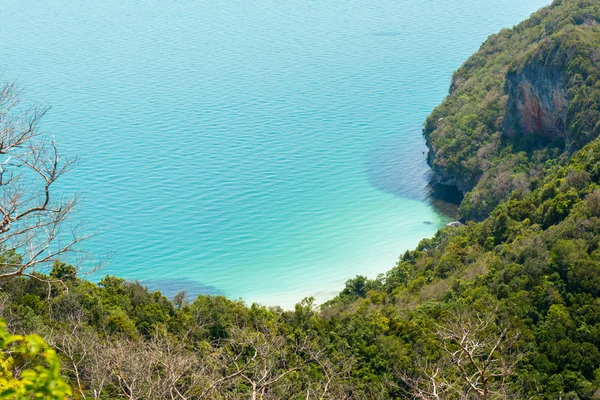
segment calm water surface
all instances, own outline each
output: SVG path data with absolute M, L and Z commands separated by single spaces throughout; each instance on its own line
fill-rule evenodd
M 447 222 L 426 200 L 424 150 L 420 126 L 431 109 L 445 96 L 452 71 L 491 33 L 521 21 L 548 0 L 344 0 L 170 1 L 4 0 L 0 6 L 0 67 L 6 79 L 16 80 L 24 90 L 24 98 L 53 105 L 43 127 L 54 132 L 64 153 L 81 157 L 82 165 L 64 179 L 62 190 L 82 193 L 78 219 L 85 222 L 87 232 L 102 232 L 84 245 L 99 259 L 111 254 L 111 263 L 92 279 L 111 274 L 139 280 L 170 295 L 180 290 L 225 294 L 230 297 L 288 306 L 310 294 L 324 300 L 341 288 L 346 279 L 360 273 L 372 277 L 390 268 L 402 252 Z

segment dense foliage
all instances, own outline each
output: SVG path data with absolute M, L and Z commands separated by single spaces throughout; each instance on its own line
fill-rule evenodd
M 136 284 L 108 276 L 97 285 L 73 277 L 68 266 L 57 263 L 51 275 L 64 278 L 64 285 L 26 278 L 17 278 L 3 284 L 1 315 L 15 332 L 38 332 L 59 351 L 64 366 L 63 373 L 78 393 L 101 398 L 166 398 L 179 391 L 184 398 L 245 398 L 254 394 L 259 398 L 408 398 L 418 387 L 425 391 L 431 371 L 436 371 L 439 386 L 446 389 L 448 398 L 457 398 L 451 390 L 468 391 L 468 383 L 458 372 L 452 352 L 460 350 L 455 336 L 469 326 L 467 337 L 481 341 L 497 339 L 500 346 L 478 355 L 482 363 L 490 353 L 499 372 L 488 380 L 488 398 L 559 398 L 592 398 L 600 384 L 600 145 L 596 141 L 575 154 L 567 165 L 548 165 L 540 187 L 522 198 L 514 197 L 501 204 L 485 221 L 439 231 L 432 239 L 424 239 L 415 250 L 404 253 L 397 266 L 374 281 L 361 277 L 349 280 L 344 290 L 319 311 L 307 300 L 291 311 L 245 304 L 220 297 L 200 296 L 189 304 L 182 294 L 173 302 Z M 477 363 L 466 367 L 476 372 Z
M 461 213 L 468 219 L 483 219 L 504 199 L 514 191 L 528 192 L 531 185 L 541 176 L 543 163 L 562 154 L 567 156 L 600 135 L 600 6 L 596 0 L 565 0 L 555 2 L 512 29 L 505 29 L 489 38 L 454 74 L 449 96 L 431 113 L 426 122 L 424 132 L 430 149 L 429 162 L 433 169 L 435 180 L 445 184 L 456 185 L 466 196 L 461 206 Z M 548 114 L 566 114 L 556 121 L 557 126 L 544 126 L 536 117 L 544 112 Z M 518 123 L 523 113 L 528 114 L 531 132 L 524 132 Z
M 0 321 L 0 398 L 22 399 L 39 398 L 51 400 L 62 400 L 73 393 L 71 389 L 60 376 L 60 363 L 55 351 L 48 346 L 39 335 L 29 335 L 25 336 L 11 335 L 7 332 L 4 322 Z

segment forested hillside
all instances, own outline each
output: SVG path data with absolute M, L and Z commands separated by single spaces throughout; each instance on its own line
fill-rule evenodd
M 514 191 L 527 192 L 541 176 L 544 162 L 563 156 L 567 156 L 600 135 L 600 52 L 598 45 L 600 38 L 600 4 L 594 0 L 567 0 L 555 2 L 512 29 L 506 29 L 488 39 L 477 53 L 470 57 L 454 74 L 449 96 L 427 119 L 424 132 L 430 150 L 428 160 L 433 170 L 433 183 L 456 187 L 466 196 L 461 206 L 461 213 L 468 219 L 484 219 L 498 203 Z
M 600 184 L 600 143 L 592 143 L 577 153 L 569 164 L 550 166 L 541 186 L 523 199 L 512 199 L 500 205 L 486 221 L 442 230 L 433 238 L 423 240 L 416 250 L 405 253 L 396 267 L 373 282 L 360 277 L 350 280 L 341 295 L 319 310 L 306 301 L 291 311 L 243 304 L 220 297 L 201 296 L 188 304 L 182 295 L 173 302 L 136 284 L 109 276 L 97 285 L 77 279 L 71 267 L 57 262 L 51 274 L 66 284 L 50 284 L 29 278 L 15 278 L 3 285 L 2 314 L 12 331 L 40 333 L 60 353 L 64 373 L 76 391 L 92 398 L 95 391 L 102 398 L 167 398 L 179 391 L 184 398 L 245 398 L 254 393 L 265 398 L 409 398 L 421 392 L 420 398 L 432 398 L 434 382 L 443 398 L 461 398 L 457 393 L 471 393 L 469 398 L 558 398 L 591 398 L 600 385 Z
M 209 296 L 188 299 L 183 292 L 171 300 L 136 283 L 107 275 L 98 285 L 78 278 L 76 268 L 57 259 L 46 274 L 15 251 L 4 251 L 1 260 L 0 316 L 13 334 L 39 334 L 55 351 L 61 363 L 61 375 L 71 391 L 58 379 L 56 358 L 35 335 L 12 339 L 0 328 L 0 397 L 24 399 L 23 388 L 47 398 L 141 399 L 600 399 L 600 139 L 600 70 L 600 1 L 562 0 L 515 27 L 488 38 L 480 50 L 456 72 L 449 97 L 428 118 L 424 132 L 431 147 L 430 161 L 440 183 L 458 185 L 467 195 L 461 207 L 463 215 L 477 219 L 457 228 L 445 228 L 401 256 L 396 266 L 373 280 L 360 276 L 347 281 L 345 289 L 335 298 L 318 308 L 307 298 L 290 311 Z M 34 380 L 45 375 L 52 388 Z

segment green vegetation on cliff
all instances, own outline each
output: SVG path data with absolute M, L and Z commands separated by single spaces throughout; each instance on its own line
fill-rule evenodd
M 543 163 L 562 155 L 567 156 L 600 135 L 600 4 L 593 0 L 568 0 L 555 2 L 512 29 L 506 29 L 488 38 L 479 51 L 469 58 L 454 74 L 449 96 L 432 113 L 426 121 L 424 132 L 430 150 L 429 162 L 434 172 L 434 182 L 455 186 L 466 195 L 461 207 L 462 214 L 468 219 L 483 219 L 504 199 L 514 191 L 527 193 L 541 176 Z

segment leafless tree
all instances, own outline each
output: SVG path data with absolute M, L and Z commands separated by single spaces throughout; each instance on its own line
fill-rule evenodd
M 338 349 L 335 355 L 328 355 L 316 339 L 309 344 L 307 352 L 310 357 L 310 361 L 319 367 L 322 376 L 317 379 L 308 382 L 305 399 L 314 399 L 323 400 L 327 399 L 336 400 L 346 400 L 351 399 L 352 387 L 349 383 L 352 370 L 356 363 L 356 360 L 345 352 L 344 349 Z
M 447 371 L 449 366 L 444 359 L 433 362 L 428 361 L 421 358 L 416 359 L 417 374 L 413 375 L 405 371 L 399 371 L 400 378 L 410 389 L 409 394 L 413 399 L 424 400 L 444 400 L 453 398 L 452 396 L 457 397 L 452 385 L 445 377 Z M 464 397 L 458 397 L 462 400 Z
M 44 338 L 53 348 L 57 349 L 63 360 L 62 367 L 64 372 L 68 373 L 74 382 L 74 389 L 83 400 L 87 398 L 85 390 L 86 382 L 92 379 L 93 361 L 91 354 L 97 354 L 100 348 L 100 340 L 97 334 L 85 326 L 85 319 L 83 311 L 71 313 L 68 317 L 68 322 L 64 328 L 59 330 L 53 330 Z M 105 380 L 101 374 L 99 374 L 93 378 L 101 380 L 100 387 L 104 384 Z
M 182 400 L 203 398 L 200 394 L 216 379 L 209 365 L 200 362 L 198 355 L 173 338 L 168 338 L 157 335 L 149 340 L 111 337 L 97 342 L 93 349 L 78 349 L 75 353 L 78 361 L 72 363 L 72 372 L 82 358 L 86 356 L 85 370 L 80 369 L 78 373 L 85 377 L 88 385 L 87 392 L 92 394 L 94 399 L 108 398 L 145 399 L 157 399 Z M 57 346 L 66 354 L 69 363 L 71 359 L 68 345 Z M 78 342 L 73 338 L 60 338 L 64 342 Z M 81 390 L 81 395 L 85 399 L 85 391 Z M 85 343 L 89 342 L 86 338 Z
M 401 378 L 409 388 L 413 398 L 425 400 L 434 399 L 442 400 L 449 399 L 459 399 L 464 400 L 479 399 L 486 400 L 511 398 L 511 392 L 506 381 L 514 372 L 516 365 L 520 359 L 520 354 L 517 350 L 518 334 L 499 321 L 495 310 L 480 312 L 460 310 L 454 313 L 442 323 L 437 326 L 437 334 L 445 351 L 441 359 L 434 363 L 421 361 L 417 366 L 420 373 L 416 376 L 411 376 L 405 373 L 400 374 Z
M 457 369 L 462 380 L 466 385 L 466 394 L 474 393 L 476 398 L 485 399 L 508 398 L 509 394 L 506 384 L 506 379 L 513 374 L 516 365 L 520 358 L 520 354 L 515 350 L 519 334 L 510 331 L 508 327 L 499 322 L 495 310 L 487 312 L 460 311 L 453 314 L 444 324 L 439 326 L 437 334 L 442 340 L 445 350 L 450 356 L 450 360 Z
M 40 130 L 39 124 L 47 109 L 36 107 L 25 108 L 20 104 L 19 93 L 14 84 L 4 84 L 0 89 L 0 279 L 18 276 L 28 276 L 41 279 L 31 274 L 42 267 L 47 266 L 66 253 L 74 250 L 74 246 L 83 238 L 74 230 L 67 232 L 65 223 L 75 206 L 75 198 L 61 198 L 55 194 L 56 182 L 76 164 L 76 160 L 70 160 L 60 155 L 53 136 Z
M 220 347 L 220 352 L 215 364 L 220 365 L 220 375 L 226 379 L 220 379 L 217 385 L 211 385 L 211 390 L 220 387 L 248 387 L 248 398 L 253 400 L 262 399 L 281 398 L 274 394 L 275 387 L 279 387 L 282 392 L 290 392 L 284 388 L 286 384 L 285 378 L 299 370 L 306 364 L 306 360 L 299 356 L 305 350 L 304 343 L 297 344 L 299 346 L 286 345 L 286 338 L 268 328 L 261 331 L 253 331 L 237 328 L 232 330 L 231 337 L 222 343 Z M 235 393 L 233 399 L 243 394 Z

